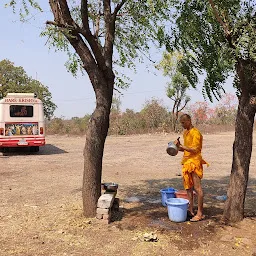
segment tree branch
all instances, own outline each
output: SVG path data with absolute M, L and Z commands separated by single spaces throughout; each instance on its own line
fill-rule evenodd
M 99 7 L 98 5 L 99 10 L 98 11 L 98 15 L 96 17 L 96 23 L 94 27 L 95 27 L 94 36 L 98 39 L 100 27 L 100 17 L 102 16 L 101 9 L 101 1 L 99 0 L 98 3 Z
M 65 31 L 62 31 L 67 39 L 73 47 L 81 59 L 84 67 L 89 76 L 93 86 L 95 86 L 95 73 L 98 69 L 97 64 L 94 57 L 96 55 L 93 51 L 94 56 L 93 57 L 92 53 L 82 38 L 79 33 L 84 35 L 85 31 L 80 28 L 74 21 L 71 16 L 66 0 L 49 0 L 50 5 L 54 16 L 54 22 L 50 21 L 47 21 L 47 24 L 56 26 L 60 28 L 66 28 L 70 30 L 70 33 L 65 33 Z M 94 87 L 94 90 L 98 89 Z
M 106 68 L 105 59 L 104 61 L 103 51 L 101 46 L 97 39 L 92 34 L 89 27 L 88 15 L 88 11 L 87 0 L 82 0 L 81 5 L 81 15 L 83 14 L 82 20 L 84 28 L 80 28 L 75 22 L 71 16 L 68 5 L 66 0 L 49 0 L 53 12 L 56 23 L 51 25 L 56 25 L 59 27 L 65 27 L 71 29 L 73 32 L 81 34 L 85 39 L 88 43 L 91 49 L 90 54 L 91 56 L 91 52 L 93 53 L 94 57 L 91 57 L 96 61 L 98 65 L 101 70 L 105 70 Z M 81 40 L 83 40 L 82 37 Z
M 127 0 L 123 0 L 118 4 L 114 10 L 113 15 L 111 13 L 111 0 L 103 0 L 103 11 L 104 15 L 105 31 L 105 35 L 104 54 L 106 66 L 112 70 L 113 56 L 113 49 L 115 34 L 115 26 L 116 16 L 118 12 L 122 7 Z
M 86 0 L 81 0 L 81 16 L 83 27 L 84 29 L 88 31 L 90 30 L 89 27 L 88 9 L 88 1 Z
M 187 102 L 186 101 L 184 105 L 180 110 L 179 108 L 178 112 L 181 112 L 186 106 L 189 101 L 188 101 Z
M 214 0 L 208 0 L 211 6 L 214 13 L 216 19 L 220 24 L 223 28 L 225 36 L 231 48 L 235 49 L 235 47 L 232 42 L 231 32 L 229 26 L 226 22 L 224 22 L 220 16 L 218 11 L 213 1 Z
M 117 5 L 114 10 L 113 15 L 113 19 L 116 20 L 117 15 L 120 10 L 126 2 L 128 0 L 123 0 L 118 4 Z
M 122 95 L 124 94 L 116 88 L 112 88 L 115 90 Z
M 225 35 L 229 35 L 230 33 L 228 26 L 222 19 L 220 16 L 218 11 L 213 1 L 214 0 L 209 0 L 209 2 L 213 10 L 215 16 L 218 22 L 220 23 L 224 30 L 225 34 Z
M 75 28 L 73 26 L 61 24 L 53 21 L 46 21 L 46 25 L 52 25 L 60 28 L 64 28 L 68 29 L 75 30 Z
M 100 17 L 101 16 L 97 15 L 95 24 L 94 25 L 94 37 L 97 38 L 99 37 L 100 23 Z
M 96 60 L 102 70 L 105 70 L 106 68 L 105 61 L 104 61 L 102 48 L 98 40 L 99 27 L 100 17 L 100 6 L 101 2 L 99 0 L 99 14 L 97 17 L 96 24 L 95 35 L 93 35 L 91 31 L 89 26 L 88 7 L 88 1 L 86 0 L 81 0 L 81 12 L 83 27 L 85 30 L 84 34 L 81 30 L 83 36 L 85 37 L 89 44 L 92 50 L 95 55 Z
M 103 0 L 104 14 L 105 32 L 105 38 L 104 51 L 104 55 L 106 62 L 107 67 L 111 68 L 112 70 L 112 66 L 113 48 L 114 41 L 115 25 L 115 21 L 114 23 L 111 14 L 111 9 L 110 0 Z

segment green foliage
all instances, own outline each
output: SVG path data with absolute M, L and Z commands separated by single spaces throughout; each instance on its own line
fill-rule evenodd
M 137 113 L 130 109 L 125 109 L 127 110 L 123 113 L 112 113 L 110 117 L 110 125 L 109 134 L 120 135 L 125 135 L 143 133 L 145 132 L 147 128 L 145 119 L 144 119 L 140 113 Z
M 174 74 L 178 72 L 179 64 L 183 57 L 183 54 L 179 52 L 176 51 L 171 53 L 167 52 L 164 52 L 163 55 L 162 59 L 158 65 L 156 65 L 156 67 L 157 69 L 162 71 L 164 76 L 170 77 L 171 78 Z
M 40 6 L 37 1 L 31 0 L 18 0 L 20 1 L 12 0 L 10 1 L 4 0 L 8 2 L 5 3 L 5 7 L 12 7 L 14 14 L 18 8 L 20 19 L 22 21 L 26 21 L 26 18 L 32 10 L 36 10 L 42 12 L 42 10 Z
M 19 93 L 23 92 L 37 93 L 38 98 L 42 100 L 44 108 L 44 113 L 46 118 L 50 119 L 52 117 L 57 106 L 52 102 L 52 96 L 47 86 L 45 86 L 40 82 L 28 76 L 25 71 L 22 67 L 15 67 L 11 61 L 7 60 L 2 60 L 0 63 L 0 85 L 1 83 L 0 91 L 5 97 L 7 93 Z
M 172 125 L 174 130 L 176 130 L 177 123 L 178 117 L 179 112 L 182 111 L 190 100 L 190 97 L 186 93 L 190 85 L 188 78 L 179 71 L 180 67 L 180 63 L 182 62 L 183 56 L 180 52 L 175 52 L 171 53 L 165 52 L 161 61 L 156 67 L 158 69 L 163 71 L 164 76 L 168 76 L 171 80 L 171 82 L 167 83 L 166 93 L 169 98 L 173 101 L 172 114 Z
M 164 107 L 162 103 L 155 99 L 153 99 L 149 101 L 146 101 L 144 108 L 141 110 L 141 114 L 144 116 L 147 126 L 148 127 L 154 129 L 152 128 L 157 128 L 161 126 L 164 120 L 167 118 L 168 114 L 166 107 Z
M 46 127 L 47 129 L 47 134 L 59 134 L 65 135 L 63 134 L 72 135 L 84 135 L 86 132 L 87 127 L 89 122 L 90 116 L 91 115 L 86 115 L 82 118 L 76 117 L 71 118 L 73 119 L 67 120 L 62 117 L 63 118 L 54 118 L 50 121 L 48 122 Z
M 134 68 L 134 59 L 138 57 L 141 62 L 143 56 L 141 52 L 149 56 L 149 50 L 151 45 L 163 39 L 165 29 L 163 29 L 168 23 L 171 11 L 170 8 L 172 1 L 166 0 L 149 1 L 145 0 L 141 1 L 133 1 L 129 0 L 131 1 L 127 1 L 122 10 L 123 15 L 119 16 L 117 21 L 116 28 L 115 46 L 118 53 L 116 57 L 120 66 L 125 67 Z
M 166 91 L 167 96 L 174 101 L 174 104 L 179 113 L 183 107 L 190 101 L 190 97 L 186 94 L 187 89 L 189 88 L 189 84 L 187 78 L 184 76 L 179 72 L 175 73 L 177 74 L 174 74 L 171 80 L 171 83 L 168 83 L 168 85 Z
M 129 79 L 122 75 L 121 69 L 125 67 L 135 69 L 135 59 L 142 61 L 145 56 L 150 57 L 150 49 L 153 44 L 162 44 L 166 41 L 166 31 L 170 20 L 170 16 L 172 12 L 171 7 L 175 0 L 126 0 L 120 11 L 117 15 L 115 26 L 115 30 L 113 62 L 117 77 L 115 81 L 117 86 L 124 88 L 129 84 Z M 68 60 L 65 65 L 69 71 L 76 76 L 78 72 L 83 71 L 84 67 L 79 57 L 66 38 L 72 36 L 72 29 L 67 27 L 56 27 L 49 24 L 40 35 L 47 37 L 47 43 L 49 47 L 59 51 L 65 51 L 68 56 Z M 103 51 L 106 37 L 106 32 L 103 11 L 103 1 L 89 0 L 88 5 L 89 28 Z M 73 19 L 80 28 L 82 27 L 81 6 L 81 1 L 73 1 L 68 1 L 69 8 Z M 11 1 L 10 5 L 15 9 L 25 10 L 25 14 L 29 13 L 28 6 L 38 9 L 40 8 L 36 1 L 32 0 L 22 0 L 23 4 L 19 4 L 15 1 Z M 112 14 L 114 9 L 121 1 L 113 0 L 111 1 Z M 95 52 L 90 47 L 91 53 L 94 57 Z M 90 46 L 83 36 L 82 37 L 89 48 Z
M 179 122 L 173 130 L 172 115 L 165 106 L 164 107 L 160 100 L 152 99 L 146 102 L 142 108 L 138 113 L 131 109 L 127 109 L 123 112 L 119 111 L 112 111 L 110 117 L 110 126 L 108 135 L 122 135 L 141 134 L 159 132 L 171 132 L 175 131 L 182 132 L 182 128 Z M 185 112 L 190 114 L 192 118 L 193 124 L 197 125 L 200 129 L 210 131 L 210 132 L 225 129 L 229 129 L 234 126 L 238 102 L 236 96 L 231 94 L 226 94 L 214 108 L 211 108 L 207 102 L 197 102 L 186 107 Z M 47 134 L 66 134 L 71 136 L 76 135 L 85 135 L 91 115 L 86 115 L 82 118 L 74 117 L 68 120 L 64 118 L 54 118 L 47 123 Z M 116 109 L 115 104 L 114 105 L 114 109 Z
M 128 108 L 124 113 L 118 112 L 113 112 L 110 117 L 110 127 L 109 134 L 122 135 L 134 134 L 138 134 L 161 131 L 159 132 L 168 131 L 172 130 L 170 123 L 170 114 L 167 109 L 160 101 L 155 99 L 150 100 L 145 102 L 145 104 L 143 108 L 140 112 L 136 112 Z
M 176 7 L 176 11 L 173 17 L 173 21 L 176 27 L 174 31 L 174 39 L 170 42 L 172 49 L 177 49 L 185 54 L 180 66 L 180 71 L 186 76 L 190 82 L 195 88 L 198 82 L 198 74 L 206 73 L 206 77 L 204 81 L 204 88 L 203 92 L 211 101 L 213 95 L 218 99 L 224 90 L 223 85 L 230 73 L 235 71 L 235 64 L 238 59 L 242 59 L 256 61 L 256 32 L 255 1 L 244 0 L 246 1 L 232 0 L 226 1 L 214 0 L 216 13 L 208 1 L 194 0 L 184 0 L 179 2 Z M 215 16 L 217 11 L 219 19 Z
M 184 103 L 185 105 L 190 101 L 190 97 L 186 95 L 187 88 L 188 89 L 190 84 L 186 76 L 185 76 L 179 71 L 180 65 L 183 59 L 183 55 L 181 53 L 177 52 L 170 53 L 166 52 L 164 52 L 163 57 L 161 61 L 156 67 L 158 69 L 164 72 L 163 73 L 163 74 L 171 79 L 171 82 L 169 82 L 166 91 L 167 95 L 170 99 L 174 101 L 174 105 L 178 110 Z

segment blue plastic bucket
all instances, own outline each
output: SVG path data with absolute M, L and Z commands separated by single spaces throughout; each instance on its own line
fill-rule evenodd
M 161 194 L 161 196 L 162 200 L 161 198 L 162 204 L 164 206 L 166 206 L 166 200 L 170 198 L 175 198 L 175 194 L 176 190 L 173 188 L 164 188 L 166 189 L 162 189 L 160 190 Z
M 187 217 L 187 211 L 189 202 L 187 199 L 179 198 L 168 198 L 166 202 L 167 206 L 169 219 L 174 222 L 182 222 L 186 221 Z

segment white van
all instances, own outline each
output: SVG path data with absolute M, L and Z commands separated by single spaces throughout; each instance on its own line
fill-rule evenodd
M 5 151 L 12 147 L 30 147 L 30 151 L 35 152 L 39 152 L 39 146 L 45 146 L 45 121 L 44 117 L 43 104 L 41 100 L 37 98 L 34 93 L 8 93 L 6 97 L 0 100 L 0 149 Z

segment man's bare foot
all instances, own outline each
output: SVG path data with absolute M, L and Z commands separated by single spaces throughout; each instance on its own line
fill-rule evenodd
M 202 216 L 197 215 L 195 216 L 191 219 L 189 220 L 192 222 L 197 222 L 205 219 L 205 215 L 200 215 Z

